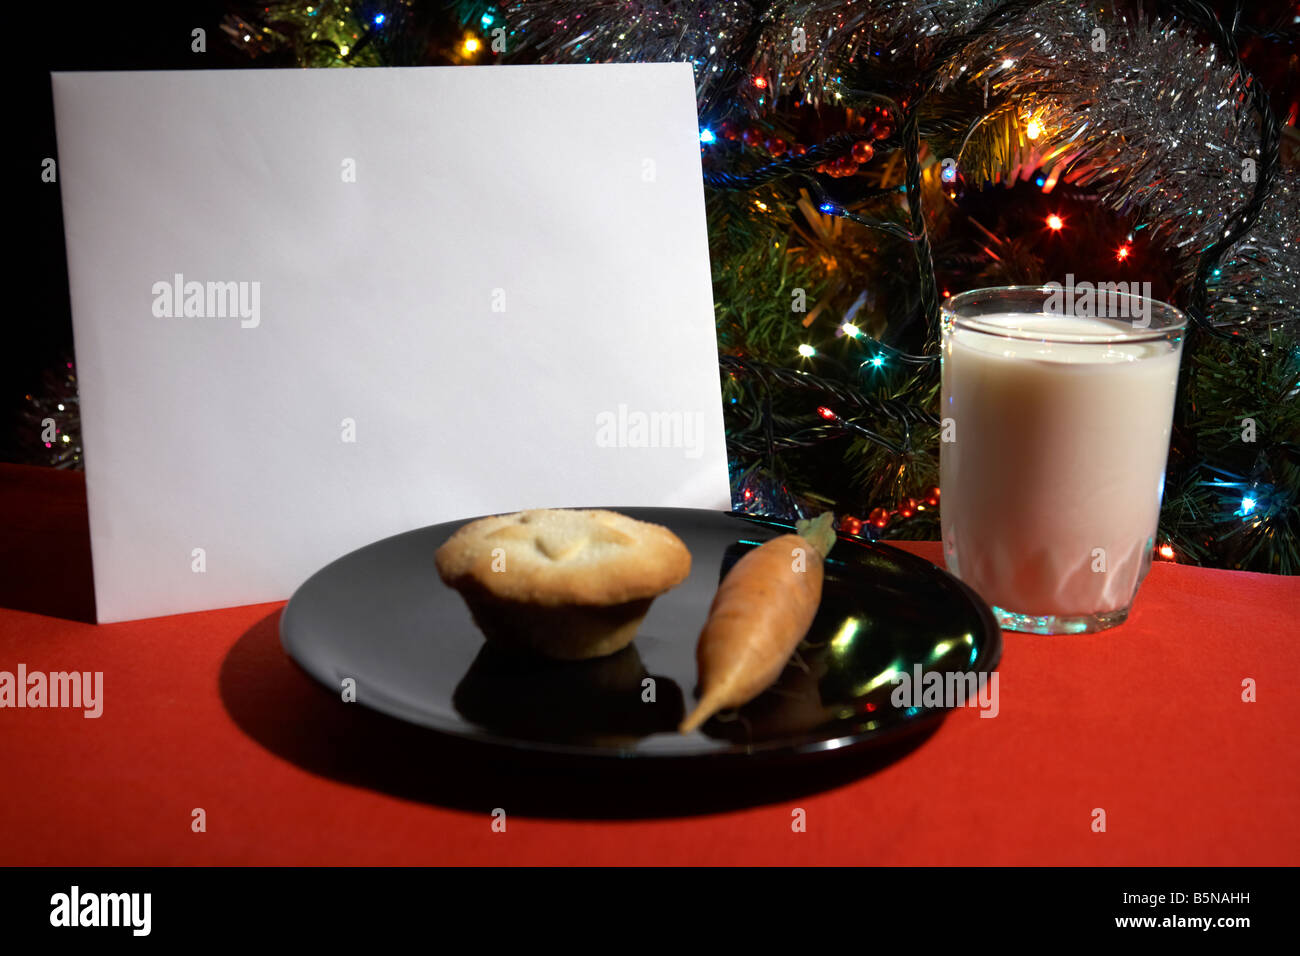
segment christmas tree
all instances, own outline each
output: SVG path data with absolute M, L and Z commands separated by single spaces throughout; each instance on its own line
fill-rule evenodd
M 262 65 L 334 66 L 685 61 L 695 68 L 735 508 L 790 518 L 827 507 L 844 516 L 840 529 L 871 536 L 938 538 L 938 331 L 942 303 L 952 292 L 995 285 L 1040 284 L 1073 271 L 1100 280 L 1142 279 L 1189 315 L 1157 553 L 1167 560 L 1286 573 L 1300 571 L 1300 259 L 1294 99 L 1281 121 L 1263 83 L 1243 65 L 1243 49 L 1293 51 L 1292 14 L 1222 21 L 1204 2 L 1122 3 L 926 0 L 685 3 L 672 0 L 426 4 L 324 1 L 254 4 L 223 24 L 230 41 Z

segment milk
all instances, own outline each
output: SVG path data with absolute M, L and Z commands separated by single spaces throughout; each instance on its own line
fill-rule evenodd
M 1016 614 L 1074 616 L 1127 610 L 1149 567 L 1163 489 L 1182 339 L 1171 343 L 1129 323 L 1099 319 L 1008 313 L 963 320 L 945 336 L 940 417 L 949 421 L 949 440 L 941 443 L 941 523 L 947 567 L 994 606 Z M 1005 337 L 1009 328 L 1069 340 L 1065 343 Z M 1002 335 L 985 334 L 961 326 L 974 324 Z M 1098 338 L 1120 339 L 1099 345 Z

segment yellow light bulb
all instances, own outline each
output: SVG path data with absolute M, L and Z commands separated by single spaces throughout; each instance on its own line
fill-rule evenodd
M 1033 140 L 1037 139 L 1042 132 L 1042 125 L 1036 118 L 1028 122 L 1026 129 L 1026 135 L 1028 139 Z

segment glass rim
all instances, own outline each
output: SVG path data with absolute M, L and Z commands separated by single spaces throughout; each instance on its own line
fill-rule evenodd
M 1158 314 L 1172 320 L 1168 325 L 1139 329 L 1139 334 L 1125 333 L 1107 334 L 1026 332 L 981 323 L 979 317 L 960 314 L 958 309 L 977 297 L 1007 293 L 1034 293 L 1049 294 L 1056 291 L 1045 285 L 1010 285 L 979 288 L 965 291 L 949 297 L 941 305 L 941 311 L 950 316 L 954 325 L 979 334 L 1021 341 L 1029 340 L 1065 344 L 1088 344 L 1143 343 L 1169 340 L 1172 333 L 1181 333 L 1188 328 L 1188 317 L 1184 311 L 1166 302 L 1130 292 L 1107 293 L 1146 303 L 1149 317 Z M 1124 321 L 1103 316 L 1093 316 L 1104 321 Z

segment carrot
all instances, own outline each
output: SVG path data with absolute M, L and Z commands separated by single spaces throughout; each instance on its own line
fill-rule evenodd
M 797 534 L 780 535 L 747 553 L 734 565 L 719 586 L 697 644 L 697 662 L 700 699 L 695 709 L 679 726 L 680 733 L 689 733 L 721 710 L 746 704 L 777 680 L 796 646 L 804 638 L 819 608 L 823 578 L 823 561 L 836 539 L 830 511 L 811 521 L 797 522 Z

